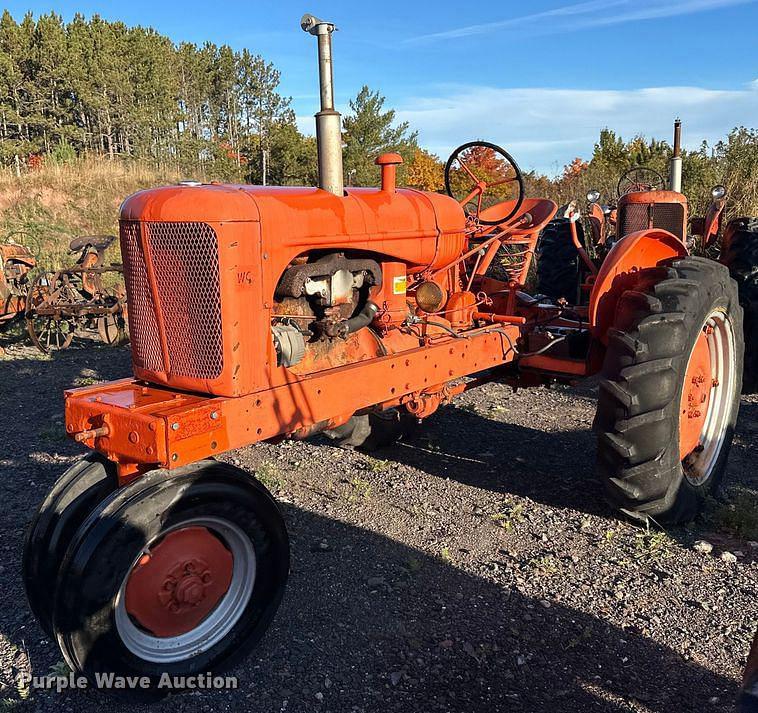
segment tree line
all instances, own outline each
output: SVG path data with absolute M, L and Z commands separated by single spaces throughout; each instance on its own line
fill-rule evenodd
M 19 172 L 44 160 L 65 161 L 81 156 L 138 159 L 160 167 L 174 167 L 183 173 L 272 184 L 315 183 L 317 173 L 315 140 L 298 132 L 290 99 L 279 92 L 281 74 L 272 63 L 246 49 L 237 52 L 227 45 L 176 43 L 152 29 L 107 21 L 96 15 L 88 19 L 78 13 L 68 24 L 54 12 L 36 18 L 29 12 L 18 23 L 7 10 L 0 20 L 0 161 Z M 394 112 L 383 110 L 384 98 L 365 87 L 351 103 L 351 114 L 345 118 L 345 154 L 347 175 L 357 186 L 374 178 L 376 169 L 365 158 L 373 150 L 388 146 L 410 158 L 417 139 L 406 125 L 394 126 Z
M 152 29 L 77 14 L 69 23 L 54 13 L 34 17 L 30 12 L 17 22 L 7 10 L 0 19 L 0 162 L 20 172 L 46 161 L 64 162 L 87 156 L 137 160 L 192 177 L 285 185 L 317 183 L 316 139 L 298 132 L 290 99 L 279 92 L 281 74 L 272 63 L 246 49 L 237 52 L 227 45 L 176 43 Z M 348 185 L 377 185 L 379 173 L 373 161 L 380 152 L 398 151 L 405 160 L 398 179 L 403 184 L 433 191 L 443 190 L 443 161 L 419 147 L 417 135 L 407 123 L 399 124 L 379 93 L 364 86 L 349 104 L 343 123 L 345 177 Z M 525 178 L 529 195 L 550 197 L 561 203 L 582 198 L 591 187 L 601 191 L 604 202 L 613 202 L 619 174 L 634 165 L 647 165 L 665 174 L 672 149 L 668 142 L 635 137 L 625 140 L 607 128 L 601 132 L 590 159 L 576 158 L 553 178 L 530 171 Z M 734 212 L 758 215 L 758 130 L 737 127 L 723 141 L 683 153 L 683 186 L 695 210 L 701 210 L 714 183 L 726 184 Z

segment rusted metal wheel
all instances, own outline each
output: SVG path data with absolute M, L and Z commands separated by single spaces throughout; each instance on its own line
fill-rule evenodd
M 66 349 L 71 345 L 77 329 L 77 321 L 75 317 L 65 315 L 59 307 L 75 298 L 78 293 L 76 287 L 65 274 L 59 273 L 39 273 L 32 283 L 28 292 L 25 316 L 29 336 L 34 345 L 44 354 Z M 54 311 L 49 311 L 52 306 Z
M 40 351 L 45 354 L 66 349 L 70 346 L 74 338 L 76 330 L 76 321 L 68 318 L 58 318 L 50 316 L 39 316 L 33 315 L 27 318 L 27 329 L 31 340 Z
M 610 501 L 630 516 L 666 524 L 691 520 L 697 513 L 706 497 L 714 493 L 723 475 L 739 408 L 743 356 L 742 311 L 738 300 L 737 287 L 724 266 L 704 258 L 688 257 L 670 261 L 670 265 L 639 271 L 637 288 L 624 293 L 619 301 L 615 328 L 611 331 L 601 379 L 595 427 L 598 437 L 598 470 Z
M 281 601 L 289 569 L 289 548 L 286 529 L 278 507 L 264 487 L 244 471 L 223 463 L 205 460 L 170 474 L 157 470 L 118 491 L 97 506 L 73 537 L 58 575 L 53 623 L 64 657 L 73 670 L 94 679 L 95 672 L 147 676 L 156 684 L 164 670 L 178 676 L 217 672 L 242 656 L 266 631 Z
M 108 346 L 121 346 L 126 340 L 126 327 L 123 317 L 117 313 L 102 316 L 97 319 L 97 326 L 98 334 L 102 343 Z

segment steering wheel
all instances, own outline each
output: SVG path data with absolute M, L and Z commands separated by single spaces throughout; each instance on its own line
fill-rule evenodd
M 484 225 L 499 225 L 508 221 L 517 214 L 523 202 L 525 195 L 523 175 L 515 161 L 503 148 L 491 143 L 480 141 L 475 141 L 464 144 L 453 151 L 445 166 L 445 186 L 447 194 L 457 200 L 469 217 Z M 484 209 L 505 201 L 513 202 L 513 207 L 504 217 L 493 220 L 481 219 L 480 215 Z
M 617 189 L 619 197 L 628 193 L 650 191 L 663 190 L 665 184 L 663 176 L 658 172 L 653 169 L 646 167 L 634 167 L 623 173 L 619 181 Z

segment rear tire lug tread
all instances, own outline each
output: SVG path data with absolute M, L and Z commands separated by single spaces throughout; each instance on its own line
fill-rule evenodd
M 699 316 L 710 311 L 715 302 L 726 298 L 735 332 L 740 329 L 740 313 L 736 307 L 734 282 L 727 280 L 724 268 L 705 259 L 674 259 L 665 270 L 644 270 L 639 273 L 639 288 L 625 292 L 619 303 L 618 314 L 634 316 L 634 322 L 627 321 L 623 329 L 609 331 L 608 349 L 602 373 L 595 424 L 598 435 L 598 471 L 610 501 L 630 516 L 641 519 L 651 516 L 660 522 L 671 523 L 694 516 L 701 498 L 684 478 L 679 458 L 677 441 L 682 372 L 686 367 Z M 722 458 L 712 483 L 700 490 L 713 491 L 724 465 Z

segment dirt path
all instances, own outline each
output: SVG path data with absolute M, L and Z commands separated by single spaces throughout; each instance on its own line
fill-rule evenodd
M 690 528 L 667 533 L 645 532 L 615 518 L 601 499 L 592 476 L 594 448 L 590 429 L 596 395 L 592 388 L 513 392 L 501 385 L 489 385 L 471 392 L 431 419 L 414 438 L 371 456 L 334 448 L 323 441 L 257 446 L 228 454 L 228 460 L 257 473 L 282 502 L 292 540 L 293 568 L 285 601 L 261 647 L 233 672 L 239 677 L 239 690 L 178 695 L 149 710 L 216 711 L 220 710 L 373 712 L 566 711 L 730 711 L 758 614 L 758 546 L 732 536 L 717 524 L 750 516 L 714 503 L 714 514 Z M 80 450 L 62 437 L 62 390 L 66 386 L 129 375 L 127 350 L 71 350 L 47 362 L 28 349 L 15 347 L 0 362 L 0 408 L 3 444 L 0 450 L 0 663 L 6 709 L 71 711 L 134 710 L 94 691 L 66 693 L 32 691 L 26 702 L 14 683 L 20 670 L 44 675 L 60 661 L 56 646 L 44 637 L 27 609 L 19 573 L 22 535 L 40 499 Z M 745 399 L 730 467 L 727 497 L 739 505 L 758 494 L 758 398 Z M 693 548 L 701 538 L 715 545 L 710 555 Z

